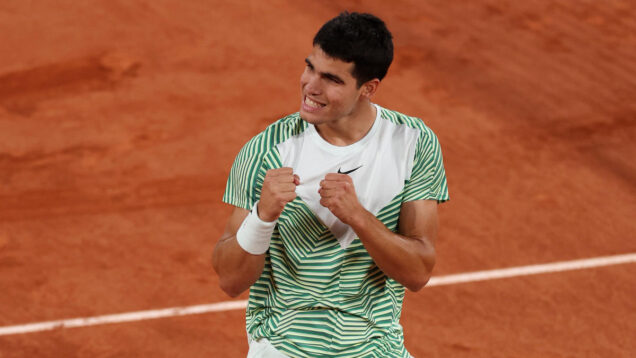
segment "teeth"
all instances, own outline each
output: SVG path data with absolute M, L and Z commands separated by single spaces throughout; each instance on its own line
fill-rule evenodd
M 308 97 L 305 98 L 305 103 L 309 106 L 314 107 L 312 108 L 317 108 L 322 107 L 322 105 L 312 100 Z

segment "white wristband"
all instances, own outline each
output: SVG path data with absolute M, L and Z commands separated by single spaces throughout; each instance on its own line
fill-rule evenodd
M 261 220 L 258 215 L 257 209 L 258 201 L 257 201 L 250 212 L 241 225 L 237 232 L 236 237 L 238 244 L 247 252 L 251 254 L 258 255 L 264 254 L 269 248 L 272 234 L 277 223 L 277 220 L 272 222 L 266 222 Z

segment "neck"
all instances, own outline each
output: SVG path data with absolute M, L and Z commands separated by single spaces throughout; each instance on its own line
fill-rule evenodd
M 317 131 L 323 139 L 333 145 L 340 146 L 346 146 L 355 143 L 364 137 L 370 130 L 375 122 L 377 109 L 369 101 L 365 101 L 351 114 L 331 122 L 315 125 Z

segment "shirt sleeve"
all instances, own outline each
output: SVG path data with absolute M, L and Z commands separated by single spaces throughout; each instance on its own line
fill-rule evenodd
M 410 178 L 406 182 L 404 190 L 403 201 L 426 200 L 437 200 L 439 204 L 450 199 L 449 197 L 445 172 L 440 144 L 435 134 L 427 126 L 422 131 L 416 145 L 414 160 Z
M 223 202 L 245 209 L 250 210 L 254 204 L 260 197 L 260 190 L 262 186 L 263 174 L 263 155 L 260 143 L 259 136 L 256 136 L 243 146 L 239 152 L 231 168 L 223 198 Z

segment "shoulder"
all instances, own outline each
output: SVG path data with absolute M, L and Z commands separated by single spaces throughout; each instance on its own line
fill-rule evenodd
M 250 139 L 241 149 L 235 159 L 230 172 L 223 199 L 227 203 L 250 210 L 260 194 L 260 187 L 265 169 L 275 167 L 278 162 L 278 153 L 275 146 L 296 133 L 302 132 L 307 125 L 300 117 L 299 114 L 295 113 L 282 118 L 271 124 L 267 128 Z
M 285 140 L 302 132 L 307 128 L 307 123 L 302 120 L 298 112 L 280 118 L 265 129 L 250 139 L 244 146 L 242 151 L 248 151 L 255 154 L 265 155 L 273 149 L 280 143 L 284 142 Z
M 402 126 L 416 130 L 419 132 L 419 136 L 420 142 L 424 142 L 437 141 L 436 136 L 432 129 L 428 127 L 422 119 L 404 114 L 397 111 L 392 110 L 381 107 L 379 107 L 381 111 L 381 117 L 386 120 L 398 126 Z

